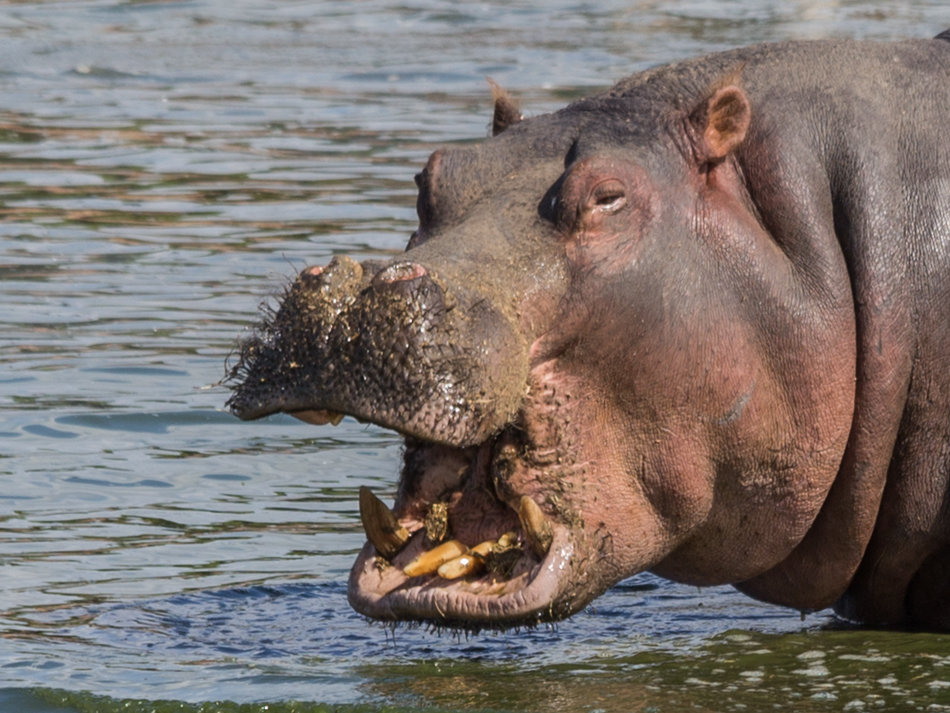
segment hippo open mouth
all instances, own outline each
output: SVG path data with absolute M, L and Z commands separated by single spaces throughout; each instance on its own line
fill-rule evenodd
M 566 576 L 574 566 L 576 546 L 569 527 L 560 521 L 567 512 L 535 480 L 520 478 L 538 456 L 528 437 L 527 352 L 503 315 L 456 289 L 449 293 L 425 267 L 404 261 L 382 266 L 338 258 L 324 268 L 308 268 L 300 274 L 278 307 L 241 346 L 240 359 L 228 378 L 236 386 L 227 406 L 239 417 L 249 421 L 281 410 L 312 424 L 338 423 L 345 414 L 395 430 L 405 437 L 404 463 L 393 511 L 366 488 L 360 490 L 360 515 L 368 540 L 351 571 L 349 599 L 359 612 L 383 620 L 428 620 L 451 626 L 507 626 L 563 618 L 577 609 L 575 578 Z M 505 344 L 503 360 L 487 352 Z M 514 394 L 507 401 L 496 394 Z M 490 329 L 491 339 L 480 335 Z
M 572 567 L 574 545 L 569 528 L 548 516 L 533 498 L 513 491 L 505 475 L 523 446 L 519 429 L 512 424 L 483 443 L 462 448 L 406 435 L 403 468 L 395 508 L 391 509 L 364 485 L 359 490 L 359 512 L 367 540 L 351 571 L 348 596 L 355 610 L 377 619 L 434 621 L 446 626 L 511 626 L 560 619 L 574 612 L 561 576 Z M 339 423 L 342 413 L 314 409 L 290 414 L 314 424 Z M 230 403 L 237 416 L 245 417 L 236 397 Z
M 360 492 L 360 514 L 368 539 L 350 575 L 349 597 L 355 609 L 376 618 L 397 620 L 418 619 L 461 625 L 489 621 L 494 625 L 509 625 L 561 618 L 570 613 L 570 607 L 556 599 L 562 587 L 558 577 L 571 563 L 573 548 L 568 528 L 551 520 L 530 496 L 495 492 L 503 487 L 498 471 L 512 448 L 510 430 L 479 445 L 463 449 L 407 439 L 404 470 L 396 515 L 364 487 Z

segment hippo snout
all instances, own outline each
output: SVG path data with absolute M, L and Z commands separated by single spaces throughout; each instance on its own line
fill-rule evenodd
M 459 446 L 477 443 L 511 419 L 518 406 L 507 381 L 525 378 L 525 349 L 513 326 L 477 292 L 460 287 L 447 288 L 435 270 L 407 257 L 383 264 L 371 261 L 360 263 L 345 257 L 336 257 L 325 267 L 309 267 L 301 271 L 284 296 L 278 309 L 240 344 L 238 363 L 231 369 L 229 380 L 236 385 L 227 406 L 240 418 L 250 420 L 280 411 L 322 423 L 335 419 L 336 414 L 348 414 L 410 435 Z M 510 347 L 500 355 L 495 351 L 500 344 Z

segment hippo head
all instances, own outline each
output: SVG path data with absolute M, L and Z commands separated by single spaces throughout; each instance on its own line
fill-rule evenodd
M 403 255 L 388 262 L 357 262 L 344 257 L 301 271 L 278 307 L 243 345 L 231 376 L 230 410 L 244 420 L 282 411 L 320 425 L 347 414 L 397 431 L 405 437 L 404 462 L 393 510 L 362 489 L 359 505 L 368 540 L 350 574 L 349 599 L 357 610 L 372 617 L 474 627 L 518 625 L 568 617 L 620 579 L 643 570 L 698 584 L 744 581 L 778 564 L 803 538 L 831 483 L 847 436 L 853 369 L 830 363 L 848 349 L 849 330 L 832 329 L 847 301 L 810 312 L 813 285 L 768 235 L 745 188 L 738 158 L 754 113 L 742 89 L 725 83 L 673 94 L 653 91 L 648 84 L 620 86 L 551 114 L 523 120 L 505 95 L 496 98 L 494 137 L 478 145 L 437 150 L 417 177 L 419 226 Z

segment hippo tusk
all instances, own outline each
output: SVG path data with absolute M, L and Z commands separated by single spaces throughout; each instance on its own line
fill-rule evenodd
M 536 502 L 525 494 L 519 501 L 518 516 L 527 541 L 531 548 L 537 556 L 543 558 L 547 553 L 553 540 L 553 531 L 543 512 Z
M 448 561 L 444 563 L 437 568 L 437 573 L 439 577 L 450 580 L 473 574 L 479 573 L 484 567 L 485 561 L 472 553 L 468 553 Z
M 359 505 L 361 522 L 369 540 L 380 554 L 387 559 L 391 559 L 403 548 L 410 538 L 408 530 L 400 525 L 394 513 L 366 486 L 361 486 L 359 490 Z

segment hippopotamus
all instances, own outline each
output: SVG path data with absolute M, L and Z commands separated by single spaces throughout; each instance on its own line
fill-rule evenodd
M 361 487 L 358 506 L 368 538 L 348 578 L 349 603 L 367 617 L 473 628 L 519 626 L 569 617 L 617 582 L 643 570 L 696 586 L 731 584 L 752 597 L 806 612 L 832 607 L 841 618 L 870 625 L 950 629 L 950 30 L 934 38 L 892 42 L 828 40 L 760 44 L 649 69 L 555 112 L 525 118 L 515 99 L 496 86 L 491 136 L 478 143 L 438 148 L 416 178 L 418 225 L 404 252 L 388 260 L 335 259 L 303 270 L 240 346 L 229 373 L 231 412 L 246 420 L 282 411 L 314 424 L 336 423 L 344 414 L 399 432 L 406 442 L 393 506 Z

